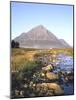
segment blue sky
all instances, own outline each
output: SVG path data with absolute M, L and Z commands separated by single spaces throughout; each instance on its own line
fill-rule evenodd
M 42 25 L 44 26 L 57 36 L 59 39 L 63 39 L 72 46 L 73 44 L 73 6 L 61 5 L 40 4 L 28 3 L 27 3 L 11 2 L 11 22 L 12 30 L 11 28 L 12 34 L 12 39 L 16 38 L 15 37 L 20 35 L 21 33 L 26 32 L 27 32 L 34 27 L 39 26 L 37 25 Z

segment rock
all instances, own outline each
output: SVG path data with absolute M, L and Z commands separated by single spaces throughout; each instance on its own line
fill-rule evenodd
M 54 96 L 54 94 L 50 92 L 48 92 L 47 91 L 46 96 Z
M 33 84 L 33 87 L 37 86 L 35 85 L 37 84 Z
M 64 92 L 60 86 L 61 85 L 59 85 L 55 83 L 40 83 L 42 84 L 37 84 L 37 88 L 42 88 L 46 89 L 47 93 L 46 95 L 51 95 L 49 96 L 56 95 L 60 95 L 64 94 Z
M 15 95 L 18 96 L 19 96 L 19 90 L 15 90 Z
M 23 97 L 24 97 L 24 91 L 20 91 L 20 96 Z
M 46 74 L 46 78 L 47 78 L 51 80 L 52 79 L 53 80 L 54 79 L 58 79 L 58 76 L 55 74 L 51 72 L 47 72 Z
M 47 84 L 48 83 L 42 83 L 42 87 L 48 87 Z
M 64 93 L 64 92 L 58 84 L 54 83 L 47 83 L 48 87 L 49 88 L 54 90 L 55 95 L 60 95 Z
M 30 87 L 34 86 L 33 85 L 33 81 L 30 81 L 29 86 Z
M 44 77 L 46 75 L 43 73 L 41 73 L 41 76 Z
M 27 88 L 29 86 L 26 84 L 25 83 L 24 88 Z
M 53 68 L 51 64 L 50 65 L 46 65 L 48 66 L 42 68 L 42 70 L 47 71 L 51 71 Z
M 31 86 L 33 83 L 33 81 L 30 81 Z

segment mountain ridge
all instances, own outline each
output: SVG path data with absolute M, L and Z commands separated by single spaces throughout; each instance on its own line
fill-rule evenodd
M 67 48 L 65 47 L 70 48 L 70 45 L 68 43 L 64 42 L 66 40 L 62 41 L 61 40 L 63 39 L 59 39 L 51 32 L 42 25 L 39 25 L 33 28 L 27 32 L 25 34 L 25 32 L 20 35 L 14 39 L 15 41 L 19 42 L 20 46 L 20 47 L 27 48 Z

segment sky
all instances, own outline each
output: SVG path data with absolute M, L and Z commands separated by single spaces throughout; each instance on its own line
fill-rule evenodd
M 11 38 L 13 39 L 21 34 L 21 33 L 26 32 L 27 32 L 33 28 L 39 25 L 43 25 L 45 27 L 56 36 L 60 39 L 64 39 L 66 42 L 72 46 L 73 46 L 73 6 L 63 5 L 49 4 L 45 4 L 29 3 L 13 2 L 11 2 L 11 36 L 12 36 Z

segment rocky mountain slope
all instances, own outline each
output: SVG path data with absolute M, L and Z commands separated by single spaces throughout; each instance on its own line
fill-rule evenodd
M 51 32 L 44 27 L 45 26 L 40 25 L 32 29 L 28 32 L 27 33 L 23 33 L 19 36 L 14 39 L 15 41 L 19 42 L 20 46 L 20 47 L 25 48 L 70 48 L 69 44 L 66 43 L 65 40 L 61 39 L 59 39 Z

